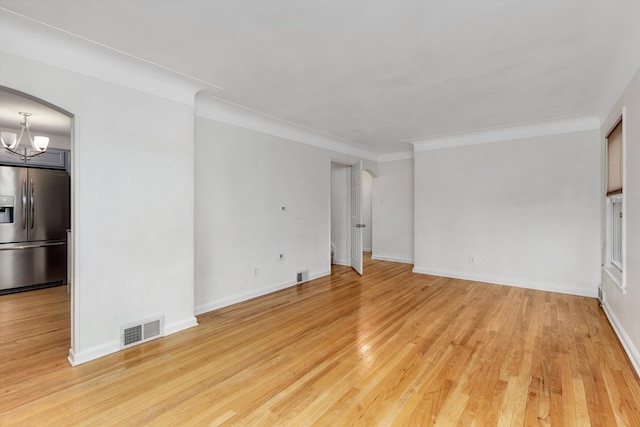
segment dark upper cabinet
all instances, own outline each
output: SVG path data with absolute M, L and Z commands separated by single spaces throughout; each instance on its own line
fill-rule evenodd
M 45 153 L 35 157 L 27 158 L 26 155 L 30 155 L 34 153 L 33 148 L 20 148 L 19 151 L 25 153 L 25 156 L 19 156 L 9 152 L 3 148 L 0 148 L 0 165 L 17 165 L 29 167 L 42 167 L 60 169 L 67 169 L 67 156 L 68 150 L 53 149 L 51 148 L 46 150 Z

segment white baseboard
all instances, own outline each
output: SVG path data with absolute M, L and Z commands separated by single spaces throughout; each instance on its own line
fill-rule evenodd
M 197 315 L 222 308 L 268 294 L 297 285 L 298 283 L 294 281 L 287 281 L 282 283 L 258 289 L 222 299 L 195 306 L 195 314 Z M 332 271 L 328 270 L 309 275 L 309 281 L 330 275 Z
M 69 350 L 68 360 L 71 366 L 76 366 L 117 352 L 121 350 L 121 344 L 120 340 L 116 340 L 89 348 L 76 354 L 73 349 Z M 189 318 L 166 325 L 164 329 L 164 336 L 169 335 L 198 325 L 197 320 L 194 316 Z
M 589 290 L 582 288 L 569 288 L 556 284 L 525 281 L 516 279 L 507 279 L 498 277 L 477 275 L 463 273 L 453 272 L 437 271 L 418 267 L 414 267 L 413 272 L 415 273 L 466 280 L 486 283 L 538 290 L 587 297 L 597 298 L 597 284 L 593 284 L 593 289 Z
M 169 324 L 165 324 L 164 331 L 164 336 L 171 335 L 171 334 L 197 326 L 198 324 L 197 320 L 195 316 L 185 319 L 181 321 Z
M 86 350 L 76 353 L 70 348 L 69 353 L 68 360 L 72 367 L 103 357 L 121 350 L 120 341 L 118 340 L 114 340 L 100 345 L 94 346 Z
M 605 300 L 601 304 L 606 315 L 615 332 L 630 360 L 638 376 L 640 376 L 640 353 L 630 338 Z
M 346 266 L 350 266 L 350 264 L 348 260 L 336 259 L 334 259 L 334 264 L 339 265 Z
M 394 262 L 401 263 L 409 264 L 413 264 L 414 260 L 412 259 L 393 257 L 381 255 L 372 255 L 372 259 L 374 260 L 378 260 Z

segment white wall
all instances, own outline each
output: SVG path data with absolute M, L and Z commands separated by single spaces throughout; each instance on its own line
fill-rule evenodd
M 413 194 L 414 190 L 413 165 L 413 159 L 382 162 L 378 166 L 378 174 L 373 183 L 372 202 L 372 232 L 373 258 L 408 263 L 413 263 L 414 255 L 414 213 Z
M 195 150 L 196 154 L 195 172 L 196 178 L 195 296 L 196 314 L 208 311 L 293 285 L 298 271 L 308 268 L 311 279 L 330 274 L 330 241 L 331 237 L 330 216 L 331 160 L 350 162 L 358 160 L 322 149 L 216 121 L 209 118 L 208 100 L 204 97 L 196 106 Z M 278 260 L 278 253 L 285 253 L 285 261 Z
M 626 179 L 624 184 L 626 229 L 626 263 L 624 267 L 626 274 L 627 290 L 625 295 L 611 279 L 603 273 L 604 308 L 637 371 L 640 376 L 640 221 L 640 69 L 611 112 L 610 116 L 604 123 L 601 138 L 603 146 L 609 125 L 620 117 L 622 106 L 626 107 L 625 127 L 626 137 L 625 169 Z
M 596 296 L 599 277 L 600 247 L 600 153 L 599 130 L 586 131 L 419 152 L 415 153 L 415 272 L 540 289 L 579 295 Z M 469 256 L 475 257 L 475 264 L 470 264 Z
M 350 167 L 345 165 L 333 163 L 331 165 L 331 240 L 335 246 L 334 263 L 344 265 L 350 265 L 348 243 L 350 228 L 349 207 Z
M 75 117 L 73 156 L 73 220 L 77 255 L 75 269 L 73 350 L 70 355 L 72 363 L 79 363 L 119 350 L 120 326 L 156 315 L 165 315 L 165 332 L 170 333 L 196 324 L 193 307 L 193 106 L 155 96 L 13 55 L 2 51 L 0 55 L 0 84 L 37 97 L 73 113 Z
M 373 178 L 365 169 L 362 174 L 362 223 L 366 225 L 363 231 L 363 250 L 369 252 L 372 250 L 372 194 Z

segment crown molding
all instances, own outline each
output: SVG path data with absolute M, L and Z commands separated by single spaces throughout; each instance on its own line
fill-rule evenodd
M 196 116 L 229 124 L 235 126 L 282 138 L 339 153 L 378 162 L 378 154 L 357 146 L 352 142 L 343 140 L 331 135 L 325 134 L 315 130 L 306 128 L 215 97 L 205 91 L 196 97 L 195 112 Z
M 412 160 L 414 157 L 414 151 L 398 151 L 400 152 L 395 152 L 383 153 L 378 155 L 378 162 L 381 163 L 394 161 L 407 160 Z
M 0 51 L 4 52 L 119 85 L 189 105 L 194 105 L 195 94 L 200 90 L 218 91 L 223 89 L 210 83 L 203 81 L 106 46 L 0 7 Z
M 216 98 L 215 94 L 221 91 L 220 87 L 125 53 L 0 7 L 0 51 L 143 92 L 192 106 L 196 105 L 196 93 L 205 102 L 198 102 L 200 115 L 241 127 L 368 160 L 377 161 L 377 154 L 348 141 L 310 129 Z
M 426 151 L 438 149 L 520 139 L 577 132 L 600 129 L 600 119 L 595 116 L 580 116 L 541 121 L 508 126 L 484 129 L 473 131 L 432 137 L 419 140 L 410 141 L 414 146 L 414 152 Z

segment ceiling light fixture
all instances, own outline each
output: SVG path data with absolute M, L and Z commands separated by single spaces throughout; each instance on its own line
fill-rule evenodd
M 4 148 L 8 151 L 16 155 L 23 156 L 27 158 L 31 158 L 43 154 L 47 149 L 49 142 L 49 137 L 39 136 L 32 137 L 31 133 L 29 129 L 31 125 L 28 121 L 28 118 L 33 114 L 25 112 L 19 112 L 18 114 L 23 116 L 23 121 L 19 123 L 21 128 L 21 131 L 19 137 L 15 133 L 9 132 L 0 132 L 0 140 Z M 34 152 L 30 154 L 16 150 L 21 142 L 26 129 L 29 139 Z

